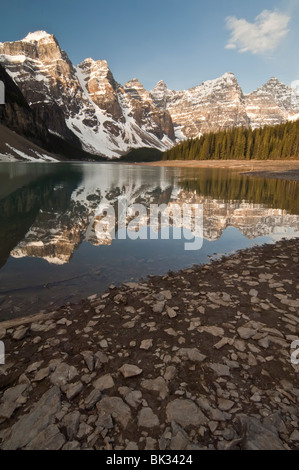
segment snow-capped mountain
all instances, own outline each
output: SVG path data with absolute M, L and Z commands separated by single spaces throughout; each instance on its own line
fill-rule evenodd
M 207 132 L 239 126 L 248 126 L 257 127 L 285 122 L 299 117 L 299 98 L 298 87 L 290 88 L 273 78 L 261 88 L 248 95 L 243 93 L 233 73 L 227 73 L 218 79 L 207 81 L 193 88 L 183 91 L 169 90 L 162 80 L 149 93 L 136 78 L 123 85 L 117 83 L 106 61 L 87 59 L 75 67 L 60 46 L 55 36 L 42 31 L 27 34 L 22 41 L 0 43 L 0 62 L 19 88 L 33 113 L 36 121 L 44 124 L 47 131 L 69 143 L 90 153 L 111 158 L 123 155 L 133 148 L 150 147 L 165 150 L 178 141 L 190 137 L 194 137 Z M 8 125 L 2 118 L 1 124 Z
M 245 101 L 244 96 L 233 73 L 227 73 L 218 79 L 207 81 L 200 85 L 185 91 L 172 91 L 168 90 L 164 82 L 159 82 L 151 92 L 152 99 L 157 106 L 169 111 L 174 124 L 177 138 L 198 136 L 199 134 L 242 125 L 247 127 L 250 123 L 245 108 Z
M 254 128 L 260 127 L 266 125 L 273 125 L 299 118 L 299 96 L 294 89 L 283 84 L 279 80 L 274 77 L 272 77 L 266 84 L 252 93 L 246 96 L 245 100 L 246 104 L 246 111 L 250 121 L 250 125 Z
M 85 151 L 109 157 L 122 155 L 132 148 L 145 147 L 154 147 L 164 150 L 172 146 L 174 133 L 171 119 L 168 112 L 155 107 L 150 96 L 137 81 L 132 81 L 123 88 L 115 81 L 106 61 L 95 61 L 87 59 L 75 69 L 67 55 L 60 47 L 55 37 L 43 31 L 28 34 L 22 41 L 0 43 L 0 60 L 22 92 L 30 106 L 36 113 L 37 118 L 46 123 L 51 132 L 73 142 L 80 141 Z
M 163 81 L 158 82 L 150 93 L 156 106 L 169 111 L 173 121 L 177 138 L 194 137 L 207 132 L 215 131 L 237 126 L 250 126 L 254 128 L 282 123 L 299 118 L 299 93 L 294 89 L 285 85 L 275 78 L 271 78 L 265 85 L 247 96 L 243 93 L 233 73 L 227 73 L 218 79 L 207 81 L 198 86 L 185 91 L 177 91 L 169 90 Z

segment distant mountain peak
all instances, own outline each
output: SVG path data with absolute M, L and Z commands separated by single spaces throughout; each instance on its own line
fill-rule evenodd
M 158 81 L 154 88 L 163 88 L 167 89 L 167 86 L 164 80 L 159 80 L 161 81 Z
M 126 86 L 136 85 L 140 85 L 143 86 L 139 80 L 138 78 L 134 78 L 130 80 L 123 86 L 127 87 Z
M 281 85 L 285 86 L 284 85 L 283 83 L 279 81 L 279 79 L 274 76 L 272 76 L 268 81 L 266 84 L 267 85 L 273 85 L 278 86 L 276 85 Z
M 41 31 L 36 31 L 28 34 L 22 41 L 24 42 L 28 42 L 33 43 L 38 42 L 45 39 L 52 40 L 54 39 L 54 35 L 52 35 L 48 33 L 45 31 L 39 30 Z
M 223 74 L 221 78 L 224 79 L 235 79 L 236 81 L 236 77 L 234 73 L 232 72 L 227 72 Z

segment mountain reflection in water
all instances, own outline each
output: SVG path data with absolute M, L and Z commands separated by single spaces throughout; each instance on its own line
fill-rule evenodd
M 53 292 L 45 293 L 42 286 L 52 284 L 54 279 L 65 284 L 65 298 L 60 291 L 59 301 L 78 298 L 77 285 L 67 288 L 67 281 L 84 273 L 80 295 L 87 295 L 94 290 L 101 290 L 111 283 L 146 276 L 149 272 L 160 273 L 207 261 L 209 254 L 222 253 L 249 246 L 254 243 L 271 242 L 282 238 L 299 235 L 299 186 L 297 182 L 244 176 L 226 170 L 142 167 L 113 164 L 21 164 L 0 164 L 0 319 L 2 310 L 17 315 L 15 301 L 22 291 L 35 287 L 40 291 L 36 305 L 43 306 L 46 298 L 57 300 Z M 117 212 L 119 197 L 125 198 L 128 204 L 143 204 L 148 210 L 152 204 L 166 204 L 169 208 L 186 204 L 201 204 L 203 209 L 203 249 L 198 253 L 185 253 L 182 242 L 175 240 L 117 240 L 118 225 Z M 98 228 L 101 220 L 97 210 L 106 206 L 114 207 L 116 215 L 116 228 L 113 221 L 104 237 Z M 95 269 L 108 272 L 104 280 L 92 279 Z M 2 298 L 12 290 L 16 291 L 9 305 Z M 139 223 L 145 227 L 149 224 L 149 218 L 145 216 Z M 116 240 L 111 236 L 116 229 Z

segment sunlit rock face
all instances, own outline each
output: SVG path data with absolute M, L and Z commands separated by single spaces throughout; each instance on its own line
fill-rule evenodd
M 250 123 L 253 128 L 261 127 L 267 125 L 272 125 L 284 123 L 289 120 L 294 120 L 299 118 L 299 96 L 294 89 L 285 85 L 280 82 L 276 78 L 272 77 L 265 85 L 245 97 L 246 109 L 247 114 L 250 120 Z
M 227 73 L 218 79 L 207 81 L 200 85 L 185 91 L 177 91 L 169 90 L 164 81 L 160 81 L 150 93 L 156 106 L 169 111 L 173 121 L 177 138 L 194 137 L 209 132 L 227 129 L 238 126 L 250 126 L 254 128 L 282 123 L 299 118 L 299 95 L 296 90 L 281 83 L 276 78 L 272 78 L 262 87 L 247 96 L 243 93 L 233 73 Z
M 227 73 L 218 79 L 205 82 L 200 85 L 185 91 L 181 91 L 177 92 L 168 90 L 164 82 L 159 82 L 155 88 L 151 91 L 151 95 L 155 104 L 168 110 L 172 118 L 175 128 L 177 137 L 192 137 L 209 132 L 241 125 L 248 126 L 250 122 L 246 113 L 244 96 L 235 76 L 231 73 Z
M 74 67 L 67 55 L 61 48 L 55 36 L 40 31 L 28 35 L 22 41 L 0 43 L 0 61 L 23 93 L 31 108 L 35 110 L 37 118 L 45 122 L 50 131 L 61 136 L 67 140 L 75 142 L 79 139 L 84 149 L 92 153 L 110 157 L 122 155 L 132 148 L 145 147 L 153 147 L 164 151 L 174 143 L 174 131 L 169 112 L 156 108 L 147 92 L 140 94 L 143 85 L 133 81 L 127 93 L 124 88 L 115 81 L 106 61 L 84 60 L 78 67 Z M 132 98 L 131 94 L 135 86 L 139 99 Z

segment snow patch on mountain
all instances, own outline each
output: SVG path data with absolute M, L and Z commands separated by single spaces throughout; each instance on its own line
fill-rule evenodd
M 4 154 L 0 154 L 0 160 L 1 162 L 8 161 L 18 161 L 22 160 L 28 162 L 57 162 L 57 160 L 49 155 L 43 154 L 32 149 L 28 149 L 28 151 L 32 154 L 36 155 L 36 157 L 30 155 L 20 150 L 15 148 L 9 144 L 7 142 L 5 145 L 10 151 Z
M 37 42 L 43 39 L 43 40 L 45 39 L 52 40 L 53 36 L 46 32 L 41 30 L 42 31 L 38 31 L 31 33 L 30 33 L 21 41 L 25 42 L 29 42 L 32 43 Z

